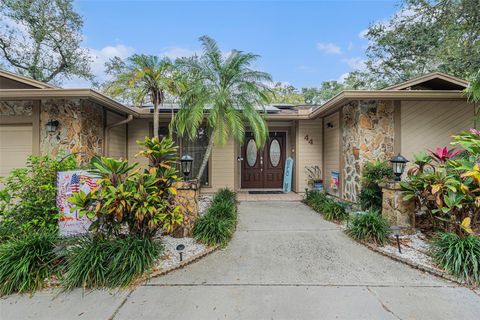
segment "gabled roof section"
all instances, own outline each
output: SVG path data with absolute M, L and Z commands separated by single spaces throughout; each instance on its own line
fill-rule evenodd
M 433 72 L 401 83 L 391 86 L 384 88 L 383 90 L 393 91 L 394 90 L 462 90 L 468 87 L 468 81 L 443 73 L 439 72 Z
M 20 89 L 22 88 L 26 89 L 30 88 L 41 89 L 50 89 L 59 88 L 52 85 L 39 81 L 20 75 L 1 69 L 0 70 L 0 89 L 16 89 L 16 88 Z

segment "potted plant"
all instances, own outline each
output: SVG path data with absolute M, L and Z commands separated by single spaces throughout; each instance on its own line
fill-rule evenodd
M 319 166 L 306 166 L 305 169 L 307 173 L 308 179 L 308 183 L 311 188 L 315 190 L 322 191 L 323 191 L 323 183 L 322 172 Z

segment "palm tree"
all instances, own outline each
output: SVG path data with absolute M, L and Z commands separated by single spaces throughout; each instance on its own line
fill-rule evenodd
M 131 56 L 124 61 L 117 57 L 111 60 L 107 64 L 107 74 L 113 75 L 113 79 L 105 84 L 105 92 L 114 97 L 119 97 L 124 100 L 131 101 L 137 105 L 143 105 L 149 102 L 154 105 L 153 122 L 154 137 L 158 137 L 159 125 L 159 112 L 158 107 L 164 102 L 166 93 L 174 93 L 177 91 L 173 64 L 170 59 L 151 55 L 136 54 Z
M 267 103 L 270 95 L 266 83 L 271 82 L 271 75 L 252 69 L 252 63 L 259 57 L 254 54 L 233 50 L 226 56 L 220 51 L 215 41 L 207 36 L 200 37 L 203 50 L 202 55 L 177 60 L 177 66 L 184 76 L 184 82 L 187 86 L 180 96 L 181 108 L 171 123 L 179 136 L 187 135 L 191 140 L 195 139 L 199 128 L 205 123 L 209 138 L 207 148 L 196 178 L 201 178 L 208 162 L 214 144 L 223 145 L 231 138 L 239 142 L 243 142 L 247 125 L 253 134 L 258 147 L 262 149 L 268 135 L 268 127 L 262 114 L 265 110 L 257 108 Z

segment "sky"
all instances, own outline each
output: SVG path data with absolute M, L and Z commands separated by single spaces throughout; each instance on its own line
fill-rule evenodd
M 261 55 L 254 67 L 271 74 L 274 80 L 300 87 L 316 87 L 326 80 L 341 80 L 348 72 L 362 67 L 368 42 L 362 35 L 370 24 L 387 19 L 399 9 L 399 0 L 357 0 L 275 1 L 271 0 L 243 1 L 177 1 L 75 0 L 75 8 L 84 18 L 84 46 L 90 50 L 93 59 L 92 70 L 101 82 L 104 78 L 104 63 L 113 56 L 125 58 L 134 53 L 162 55 L 175 58 L 201 52 L 198 37 L 208 35 L 217 41 L 222 51 L 227 52 L 234 49 L 250 52 Z M 86 86 L 85 82 L 75 79 L 63 84 L 67 87 Z

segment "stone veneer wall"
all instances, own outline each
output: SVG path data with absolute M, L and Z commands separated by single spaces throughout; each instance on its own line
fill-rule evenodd
M 56 155 L 63 152 L 82 152 L 82 159 L 87 160 L 96 154 L 102 154 L 104 134 L 104 115 L 101 107 L 89 101 L 80 99 L 50 99 L 41 101 L 40 126 L 40 150 L 44 154 Z M 52 133 L 48 133 L 46 129 L 46 124 L 50 119 L 59 121 L 59 126 L 56 132 Z
M 32 116 L 33 108 L 34 101 L 0 101 L 0 115 L 3 116 Z
M 362 168 L 364 163 L 376 160 L 386 160 L 392 157 L 394 153 L 394 107 L 392 101 L 353 101 L 343 107 L 343 128 L 342 137 L 344 158 L 343 181 L 343 195 L 344 199 L 352 202 L 357 202 L 357 197 L 360 193 Z

